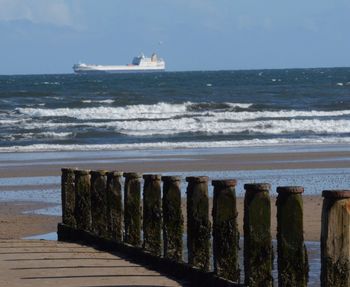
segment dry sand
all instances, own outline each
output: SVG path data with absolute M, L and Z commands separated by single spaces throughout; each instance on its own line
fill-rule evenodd
M 92 287 L 113 286 L 189 286 L 183 284 L 183 282 L 167 277 L 158 272 L 149 269 L 136 263 L 131 261 L 126 257 L 99 251 L 89 247 L 76 244 L 51 241 L 25 240 L 0 240 L 0 286 L 5 287 L 32 287 L 63 286 L 67 287 L 86 286 Z

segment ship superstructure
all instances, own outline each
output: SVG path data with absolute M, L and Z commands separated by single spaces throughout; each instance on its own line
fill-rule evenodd
M 74 73 L 118 73 L 141 72 L 160 72 L 165 70 L 165 61 L 157 56 L 154 52 L 151 57 L 145 57 L 142 53 L 139 57 L 134 57 L 131 64 L 125 65 L 100 65 L 80 63 L 73 66 Z

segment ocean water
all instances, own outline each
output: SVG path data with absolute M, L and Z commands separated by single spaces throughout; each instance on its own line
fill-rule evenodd
M 158 74 L 98 75 L 56 75 L 0 76 L 0 151 L 73 150 L 105 150 L 162 148 L 160 149 L 247 146 L 285 144 L 345 144 L 350 142 L 350 68 L 302 69 L 197 72 L 169 72 Z

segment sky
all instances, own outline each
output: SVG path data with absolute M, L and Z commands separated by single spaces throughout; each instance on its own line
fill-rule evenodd
M 0 74 L 23 74 L 72 73 L 72 64 L 80 62 L 99 64 L 126 64 L 131 62 L 132 58 L 142 52 L 146 55 L 156 52 L 165 59 L 168 71 L 260 69 L 319 67 L 342 67 L 350 66 L 350 0 L 199 0 L 0 0 Z

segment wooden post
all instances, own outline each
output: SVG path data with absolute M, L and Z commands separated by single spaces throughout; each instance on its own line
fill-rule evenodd
M 140 180 L 142 175 L 138 173 L 124 173 L 125 180 L 124 195 L 124 216 L 125 236 L 124 240 L 125 242 L 134 246 L 140 246 L 141 240 L 141 184 Z
M 75 193 L 76 197 L 75 204 L 75 213 L 76 223 L 77 229 L 87 231 L 91 231 L 91 202 L 90 179 L 90 170 L 77 170 L 73 173 L 75 173 Z
M 188 252 L 188 260 L 190 264 L 200 269 L 205 271 L 209 270 L 210 256 L 210 234 L 211 228 L 209 220 L 208 184 L 208 177 L 204 176 L 200 176 L 198 177 L 186 177 L 186 181 L 188 182 L 187 191 L 187 232 L 188 236 L 187 240 Z
M 283 187 L 278 187 L 277 190 L 278 195 L 276 203 L 277 207 L 277 238 L 278 260 L 278 282 L 279 286 L 307 286 L 308 278 L 308 262 L 306 248 L 304 243 L 303 226 L 303 207 L 302 194 L 304 191 L 304 187 L 294 186 L 285 186 Z
M 75 186 L 74 182 L 75 180 L 74 169 L 68 168 L 62 168 L 61 171 L 62 171 L 61 184 L 61 191 L 62 213 L 62 222 L 67 225 L 71 227 L 76 227 L 76 223 L 74 211 L 75 209 Z
M 122 242 L 122 225 L 123 227 L 122 220 L 123 213 L 122 204 L 122 188 L 120 180 L 123 173 L 117 171 L 107 172 L 107 222 L 108 226 L 107 227 L 108 237 L 117 241 Z
M 161 175 L 152 174 L 143 175 L 144 182 L 143 197 L 143 236 L 144 234 L 143 248 L 153 254 L 159 256 L 161 255 L 161 225 L 162 221 L 161 198 L 161 187 L 160 185 Z
M 181 207 L 181 195 L 180 184 L 181 178 L 178 176 L 162 176 L 163 186 L 163 198 L 162 202 L 163 208 L 163 233 L 164 253 L 164 257 L 170 259 L 174 260 L 179 262 L 182 261 L 182 254 L 183 244 L 182 239 L 184 227 L 183 217 Z
M 92 227 L 92 231 L 97 235 L 101 237 L 107 238 L 107 171 L 103 170 L 97 171 L 91 171 L 91 205 Z
M 244 259 L 245 285 L 252 287 L 253 286 L 273 286 L 273 279 L 271 274 L 272 270 L 273 256 L 271 232 L 271 207 L 269 193 L 271 186 L 267 183 L 259 183 L 255 184 L 245 184 L 244 187 L 246 191 L 244 202 Z
M 321 194 L 324 198 L 322 212 L 321 235 L 321 286 L 327 287 L 344 286 L 350 287 L 350 190 L 326 190 Z
M 213 217 L 213 244 L 214 266 L 214 272 L 219 276 L 235 282 L 240 282 L 239 255 L 238 256 L 239 243 L 239 234 L 237 222 L 236 194 L 235 192 L 236 180 L 213 180 L 212 184 L 214 188 L 213 209 L 212 213 Z

